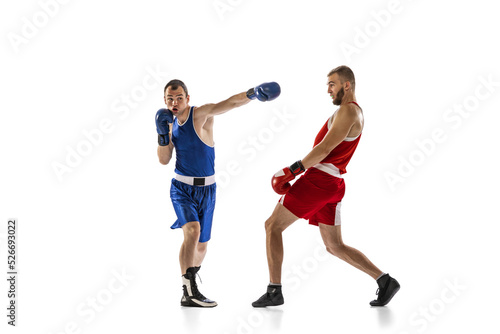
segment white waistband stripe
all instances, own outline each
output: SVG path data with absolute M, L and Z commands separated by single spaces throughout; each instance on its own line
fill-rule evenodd
M 313 167 L 318 169 L 331 175 L 335 177 L 342 178 L 343 178 L 338 168 L 334 165 L 330 163 L 319 163 L 313 166 Z
M 215 183 L 215 175 L 210 176 L 206 177 L 197 177 L 185 176 L 177 174 L 175 174 L 175 179 L 181 182 L 191 185 L 195 185 L 195 179 L 204 179 L 204 186 L 207 186 Z

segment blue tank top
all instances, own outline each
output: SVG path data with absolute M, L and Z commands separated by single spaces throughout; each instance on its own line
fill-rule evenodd
M 209 146 L 202 141 L 195 130 L 193 120 L 194 107 L 191 106 L 187 120 L 180 126 L 176 117 L 174 121 L 172 132 L 172 141 L 176 151 L 176 165 L 175 172 L 180 175 L 196 177 L 204 177 L 214 175 L 214 168 L 215 152 L 214 147 Z

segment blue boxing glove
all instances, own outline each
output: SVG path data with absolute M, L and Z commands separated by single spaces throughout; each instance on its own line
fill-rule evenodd
M 257 98 L 260 101 L 271 101 L 277 98 L 280 94 L 281 90 L 279 84 L 275 82 L 271 82 L 267 83 L 264 83 L 248 90 L 246 94 L 248 98 L 252 100 Z
M 158 136 L 158 144 L 161 146 L 166 146 L 170 143 L 169 134 L 169 123 L 173 123 L 173 115 L 171 111 L 167 109 L 163 108 L 158 110 L 156 114 L 156 125 Z

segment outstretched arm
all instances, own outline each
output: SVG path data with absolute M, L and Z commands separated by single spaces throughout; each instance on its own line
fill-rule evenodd
M 197 108 L 197 113 L 204 114 L 208 117 L 212 117 L 216 115 L 222 114 L 230 110 L 244 105 L 252 101 L 247 97 L 244 91 L 216 104 L 206 104 Z
M 202 114 L 207 117 L 212 117 L 216 115 L 222 114 L 232 109 L 245 105 L 254 99 L 258 99 L 260 101 L 272 101 L 280 95 L 280 86 L 275 82 L 271 82 L 269 83 L 264 83 L 248 90 L 247 92 L 242 92 L 216 104 L 206 104 L 197 108 L 197 113 Z

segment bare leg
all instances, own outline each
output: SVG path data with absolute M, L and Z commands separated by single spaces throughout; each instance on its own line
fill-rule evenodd
M 179 258 L 181 269 L 181 273 L 184 275 L 189 267 L 194 267 L 197 250 L 198 242 L 200 234 L 200 224 L 196 221 L 192 221 L 194 222 L 189 222 L 182 227 L 184 234 L 184 240 L 180 250 Z
M 280 203 L 278 203 L 271 216 L 267 219 L 265 224 L 266 232 L 266 246 L 268 265 L 269 269 L 270 283 L 267 288 L 267 292 L 256 301 L 252 303 L 252 307 L 262 307 L 283 305 L 284 301 L 281 285 L 281 275 L 284 250 L 283 249 L 282 232 L 289 226 L 298 219 L 298 218 L 287 209 Z
M 382 274 L 382 271 L 375 266 L 365 255 L 358 250 L 344 244 L 342 240 L 341 231 L 341 226 L 332 226 L 320 223 L 319 226 L 321 235 L 326 246 L 328 252 L 341 259 L 376 279 Z
M 282 232 L 289 226 L 298 219 L 298 218 L 280 203 L 278 203 L 270 218 L 265 222 L 266 234 L 266 244 L 267 256 L 270 278 L 270 282 L 275 283 L 281 283 L 281 274 L 284 251 L 283 250 Z
M 184 241 L 181 247 L 179 257 L 181 268 L 184 294 L 181 300 L 181 306 L 195 307 L 213 307 L 218 306 L 216 302 L 209 299 L 202 295 L 198 289 L 196 281 L 194 267 L 200 265 L 206 253 L 207 242 L 201 243 L 199 242 L 200 234 L 200 224 L 196 221 L 189 222 L 182 227 L 184 234 Z M 188 272 L 188 268 L 193 268 Z
M 202 242 L 204 243 L 199 242 L 197 245 L 197 247 L 194 259 L 194 266 L 198 266 L 197 267 L 201 266 L 202 263 L 205 257 L 207 250 L 207 246 L 208 242 Z

